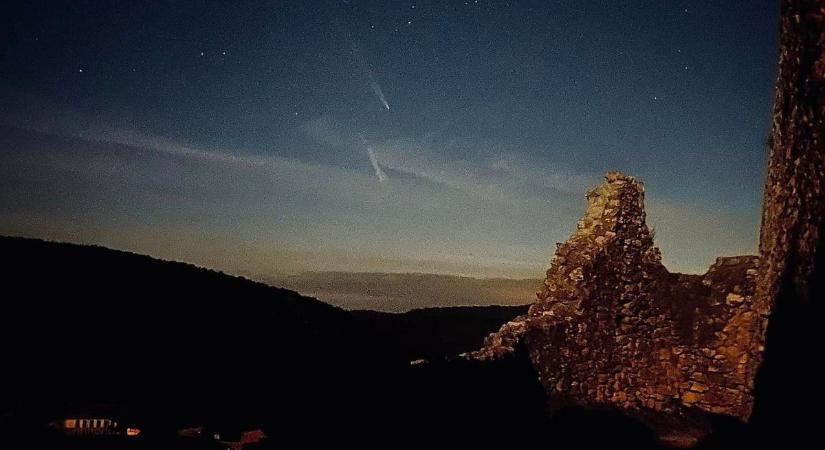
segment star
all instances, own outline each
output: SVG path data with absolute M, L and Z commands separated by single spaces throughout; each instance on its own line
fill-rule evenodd
M 81 67 L 78 71 L 79 73 L 83 73 L 83 69 Z
M 204 52 L 201 51 L 200 54 L 201 57 L 204 56 Z

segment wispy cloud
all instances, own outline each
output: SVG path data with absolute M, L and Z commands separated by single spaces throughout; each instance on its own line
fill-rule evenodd
M 556 242 L 566 239 L 585 208 L 584 191 L 600 182 L 600 174 L 572 171 L 561 162 L 530 157 L 541 152 L 523 152 L 479 139 L 449 137 L 442 133 L 388 139 L 372 138 L 368 144 L 342 122 L 325 116 L 304 124 L 305 136 L 336 153 L 335 158 L 310 160 L 278 156 L 278 149 L 259 149 L 255 152 L 231 148 L 204 148 L 103 121 L 25 99 L 22 106 L 0 113 L 0 123 L 51 134 L 110 144 L 85 154 L 83 142 L 65 143 L 72 149 L 20 147 L 18 154 L 10 147 L 0 154 L 4 172 L 15 176 L 6 180 L 7 196 L 0 198 L 0 206 L 16 214 L 0 214 L 5 230 L 40 230 L 54 238 L 74 226 L 97 231 L 110 229 L 105 239 L 119 239 L 137 221 L 151 224 L 129 248 L 155 251 L 159 245 L 149 246 L 149 230 L 180 236 L 185 233 L 201 234 L 191 242 L 232 241 L 242 238 L 261 248 L 255 261 L 244 262 L 244 255 L 234 253 L 232 259 L 243 270 L 265 272 L 275 266 L 317 270 L 373 270 L 418 267 L 414 261 L 430 261 L 427 266 L 464 274 L 539 276 Z M 756 228 L 748 220 L 658 197 L 649 192 L 651 219 L 670 269 L 701 271 L 716 254 L 749 252 L 754 247 L 746 231 Z M 332 254 L 345 255 L 346 264 L 323 266 Z M 209 261 L 202 251 L 180 251 L 181 259 L 198 253 L 199 261 Z M 283 255 L 316 255 L 313 260 L 293 261 Z M 38 168 L 24 167 L 23 155 Z M 372 170 L 363 163 L 365 147 Z M 48 223 L 61 223 L 56 229 L 42 228 Z M 236 251 L 227 243 L 220 251 Z M 62 162 L 48 167 L 51 158 Z M 58 199 L 44 205 L 42 198 Z
M 357 154 L 359 147 L 368 145 L 372 154 L 381 153 L 380 167 L 393 171 L 490 200 L 513 201 L 513 194 L 522 199 L 527 196 L 560 199 L 576 197 L 601 179 L 601 174 L 576 172 L 557 162 L 525 159 L 524 152 L 503 148 L 494 143 L 475 138 L 449 138 L 434 132 L 427 133 L 419 137 L 404 137 L 392 139 L 375 139 L 369 145 L 362 135 L 330 117 L 323 116 L 306 123 L 304 127 L 308 137 L 331 148 L 344 150 Z M 456 155 L 473 155 L 461 157 Z
M 227 149 L 206 149 L 136 131 L 97 124 L 79 130 L 64 122 L 47 127 L 29 121 L 24 128 L 58 137 L 45 139 L 26 133 L 13 151 L 0 152 L 0 172 L 20 174 L 5 181 L 10 186 L 0 204 L 0 232 L 109 245 L 170 258 L 202 263 L 226 270 L 265 273 L 272 270 L 410 270 L 416 267 L 467 275 L 494 276 L 535 276 L 541 272 L 546 258 L 545 245 L 528 245 L 517 240 L 523 215 L 515 210 L 493 214 L 478 197 L 417 178 L 404 178 L 376 189 L 375 177 L 388 176 L 371 147 L 375 173 L 345 167 L 274 156 L 249 154 Z M 231 243 L 242 239 L 256 243 L 263 250 L 256 250 L 256 259 L 245 259 Z M 207 254 L 210 248 L 226 254 L 226 262 Z M 311 259 L 293 260 L 289 255 L 316 255 Z M 184 242 L 199 242 L 198 247 L 186 250 Z M 330 263 L 343 260 L 340 255 L 346 255 L 346 265 Z M 48 205 L 42 202 L 43 197 L 56 199 Z
M 385 182 L 388 178 L 384 171 L 381 168 L 376 157 L 372 147 L 368 146 L 367 150 L 370 161 L 375 171 L 375 174 L 380 182 Z

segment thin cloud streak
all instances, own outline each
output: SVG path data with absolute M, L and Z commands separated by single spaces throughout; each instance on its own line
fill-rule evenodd
M 600 182 L 601 176 L 548 169 L 549 162 L 529 161 L 516 154 L 474 142 L 461 144 L 480 148 L 473 160 L 451 157 L 458 152 L 439 151 L 455 143 L 431 133 L 421 138 L 399 138 L 368 144 L 323 116 L 304 125 L 307 136 L 342 155 L 348 155 L 348 160 L 315 162 L 277 156 L 242 153 L 233 149 L 204 149 L 136 131 L 106 125 L 82 115 L 58 112 L 56 116 L 46 117 L 31 113 L 14 125 L 25 129 L 148 150 L 161 154 L 235 168 L 243 183 L 227 178 L 237 190 L 225 196 L 245 199 L 249 204 L 217 203 L 224 210 L 232 210 L 239 220 L 267 220 L 257 209 L 262 205 L 277 205 L 277 214 L 297 216 L 316 227 L 310 234 L 305 226 L 291 224 L 287 242 L 299 242 L 303 245 L 323 245 L 323 236 L 342 236 L 335 243 L 341 252 L 366 251 L 365 245 L 375 245 L 370 251 L 398 259 L 411 255 L 409 247 L 418 245 L 418 258 L 442 260 L 436 249 L 449 242 L 447 253 L 462 258 L 462 265 L 475 260 L 488 267 L 504 260 L 531 262 L 542 260 L 555 241 L 566 239 L 584 208 L 583 192 Z M 693 208 L 659 198 L 651 191 L 651 215 L 670 268 L 699 272 L 718 251 L 748 253 L 755 245 L 733 231 L 753 229 L 752 224 L 703 208 Z M 358 169 L 366 145 L 373 173 Z M 407 174 L 377 190 L 374 176 L 385 182 L 395 173 Z M 258 226 L 275 236 L 281 233 L 275 224 L 261 222 Z M 196 191 L 200 186 L 185 187 L 211 202 L 223 201 L 209 197 L 213 193 Z M 705 236 L 702 246 L 688 241 L 687 236 Z M 9 122 L 13 115 L 0 113 L 0 122 Z M 311 216 L 303 208 L 323 212 L 324 216 Z M 254 189 L 243 188 L 254 177 Z M 432 248 L 424 248 L 420 242 L 433 242 Z M 376 230 L 383 234 L 381 241 L 374 239 Z M 403 232 L 406 240 L 391 237 Z M 407 215 L 414 210 L 420 214 Z
M 375 174 L 380 182 L 385 182 L 388 178 L 384 171 L 381 168 L 379 164 L 372 148 L 368 146 L 367 149 L 370 161 L 375 171 Z

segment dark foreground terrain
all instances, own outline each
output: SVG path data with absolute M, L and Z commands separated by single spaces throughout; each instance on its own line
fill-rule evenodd
M 371 447 L 404 444 L 472 443 L 490 447 L 502 442 L 537 441 L 563 448 L 573 445 L 618 445 L 656 446 L 648 429 L 614 412 L 562 409 L 552 414 L 531 364 L 522 350 L 502 361 L 483 363 L 444 358 L 480 347 L 483 337 L 511 318 L 523 313 L 527 307 L 470 307 L 418 310 L 403 314 L 343 310 L 289 291 L 191 266 L 108 249 L 15 238 L 0 238 L 3 292 L 0 337 L 4 373 L 0 391 L 0 445 L 4 448 L 222 448 L 211 439 L 178 437 L 179 429 L 197 426 L 224 431 L 262 429 L 270 439 L 243 448 L 264 448 L 288 445 L 357 445 Z M 113 417 L 143 431 L 137 438 L 77 438 L 64 436 L 48 425 L 64 418 L 85 416 Z M 715 432 L 703 445 L 713 447 L 753 440 L 762 434 L 733 420 L 716 418 Z M 409 365 L 413 359 L 427 359 L 428 363 Z
M 505 321 L 525 311 L 524 307 L 465 308 L 417 311 L 402 315 L 367 312 L 351 313 L 292 292 L 180 263 L 160 261 L 148 257 L 100 248 L 13 238 L 0 238 L 4 297 L 0 328 L 4 373 L 0 398 L 0 440 L 31 448 L 100 445 L 104 447 L 191 444 L 175 435 L 180 428 L 202 425 L 215 429 L 263 429 L 270 437 L 269 444 L 288 442 L 316 443 L 349 441 L 366 444 L 384 442 L 383 437 L 420 434 L 425 429 L 442 429 L 463 435 L 466 425 L 496 425 L 542 419 L 544 400 L 527 361 L 487 368 L 483 377 L 473 375 L 474 365 L 438 363 L 440 357 L 480 346 L 483 337 Z M 129 440 L 63 438 L 47 425 L 64 417 L 83 416 L 114 416 L 143 430 L 139 437 Z M 496 416 L 481 406 L 491 400 L 512 405 L 513 415 Z M 410 367 L 409 360 L 423 358 L 435 360 L 425 367 Z

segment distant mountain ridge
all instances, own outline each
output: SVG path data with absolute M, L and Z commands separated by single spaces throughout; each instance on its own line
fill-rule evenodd
M 403 312 L 425 308 L 456 306 L 481 306 L 498 305 L 517 306 L 532 303 L 535 299 L 535 293 L 542 287 L 543 279 L 477 278 L 450 275 L 417 273 L 343 272 L 331 272 L 313 272 L 265 278 L 266 282 L 318 298 L 340 307 L 351 310 L 373 310 L 389 312 Z

